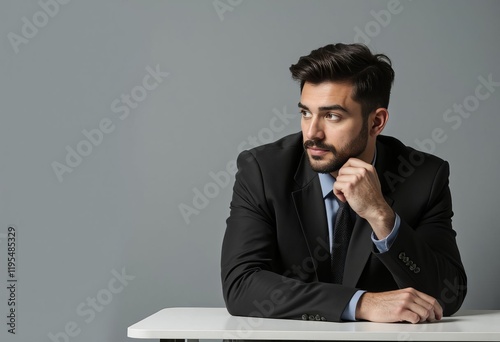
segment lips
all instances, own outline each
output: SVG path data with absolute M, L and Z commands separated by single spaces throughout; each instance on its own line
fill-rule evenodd
M 329 152 L 329 150 L 317 148 L 318 147 L 310 147 L 306 148 L 308 149 L 311 155 L 317 155 L 315 156 L 323 155 Z

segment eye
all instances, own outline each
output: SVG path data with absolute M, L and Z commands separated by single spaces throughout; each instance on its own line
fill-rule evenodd
M 339 117 L 341 116 L 335 113 L 327 113 L 325 116 L 325 118 L 329 121 L 339 121 L 341 117 Z
M 301 114 L 303 118 L 308 118 L 312 117 L 312 114 L 308 111 L 304 110 L 300 110 L 300 114 Z

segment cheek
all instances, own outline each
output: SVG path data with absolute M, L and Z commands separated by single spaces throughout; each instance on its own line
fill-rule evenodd
M 340 147 L 344 145 L 349 136 L 343 129 L 336 127 L 335 128 L 331 128 L 326 130 L 325 133 L 325 139 L 329 144 Z
M 356 137 L 359 133 L 359 129 L 353 128 L 352 125 L 346 125 L 337 125 L 329 127 L 325 130 L 326 139 L 340 146 L 346 145 L 349 141 Z

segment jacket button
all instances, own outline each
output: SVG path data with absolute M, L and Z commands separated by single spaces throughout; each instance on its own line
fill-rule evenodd
M 308 315 L 306 314 L 304 314 L 300 317 L 302 317 L 302 320 L 307 320 L 308 319 Z
M 418 267 L 416 267 L 414 271 L 415 275 L 416 274 L 420 272 L 420 268 Z
M 399 257 L 400 261 L 401 260 L 405 257 L 405 253 L 403 252 L 401 252 L 398 257 Z

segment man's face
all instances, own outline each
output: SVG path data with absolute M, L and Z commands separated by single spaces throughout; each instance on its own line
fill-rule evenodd
M 352 84 L 344 83 L 325 82 L 317 85 L 306 82 L 303 87 L 299 106 L 302 115 L 301 124 L 303 136 L 304 147 L 308 155 L 308 159 L 313 170 L 322 173 L 336 173 L 350 157 L 365 159 L 361 156 L 365 151 L 368 141 L 368 119 L 363 119 L 361 105 L 353 100 L 351 96 L 353 88 Z

